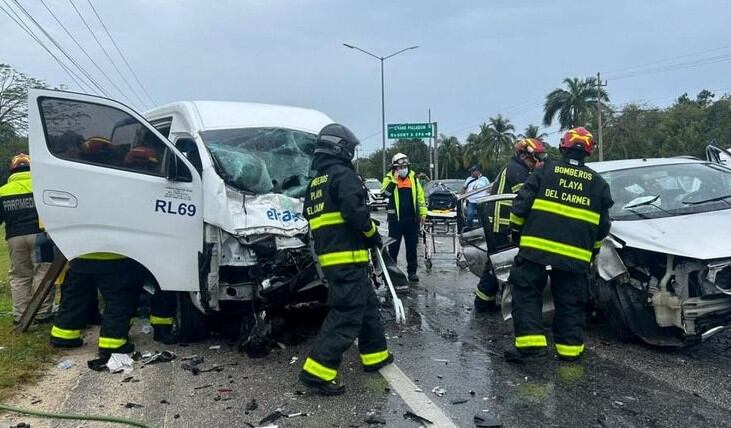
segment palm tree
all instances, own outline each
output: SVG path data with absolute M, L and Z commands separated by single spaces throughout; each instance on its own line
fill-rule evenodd
M 497 117 L 489 118 L 489 129 L 488 138 L 492 160 L 496 164 L 501 161 L 501 155 L 506 152 L 510 152 L 514 143 L 516 138 L 514 132 L 515 129 L 508 119 L 499 114 L 498 113 Z
M 518 136 L 521 139 L 530 138 L 534 138 L 542 141 L 549 135 L 540 131 L 540 127 L 537 125 L 529 124 L 525 129 L 523 133 Z
M 441 134 L 438 152 L 439 159 L 439 163 L 442 167 L 442 173 L 436 176 L 440 175 L 444 178 L 449 178 L 449 172 L 450 168 L 455 171 L 461 166 L 462 160 L 462 147 L 456 137 L 452 136 L 448 137 Z
M 467 168 L 474 164 L 487 165 L 491 157 L 490 142 L 492 131 L 489 125 L 485 123 L 480 125 L 480 130 L 478 134 L 472 133 L 467 137 L 466 142 L 463 148 L 463 166 Z
M 549 93 L 546 97 L 543 122 L 545 126 L 550 126 L 557 115 L 561 130 L 569 129 L 576 126 L 583 126 L 587 124 L 592 116 L 591 112 L 595 109 L 598 96 L 604 103 L 609 101 L 608 95 L 604 89 L 597 89 L 596 84 L 596 79 L 591 77 L 582 80 L 578 78 L 567 78 L 563 81 L 566 85 L 566 89 L 558 88 Z

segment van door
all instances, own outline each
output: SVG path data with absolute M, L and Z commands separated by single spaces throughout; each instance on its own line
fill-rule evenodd
M 154 275 L 163 290 L 199 291 L 198 262 L 203 240 L 203 216 L 201 179 L 199 175 L 184 156 L 139 114 L 123 104 L 104 98 L 52 90 L 30 90 L 29 95 L 29 140 L 35 201 L 39 215 L 51 237 L 64 255 L 69 259 L 91 252 L 109 252 L 124 255 L 141 263 Z

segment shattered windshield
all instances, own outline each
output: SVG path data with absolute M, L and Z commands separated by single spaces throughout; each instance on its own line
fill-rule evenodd
M 655 218 L 689 214 L 727 209 L 731 208 L 731 169 L 713 163 L 687 163 L 634 168 L 607 172 L 602 174 L 608 183 L 615 203 L 609 212 L 613 219 L 630 220 L 645 218 Z
M 202 131 L 200 135 L 213 156 L 218 171 L 226 183 L 239 189 L 259 194 L 272 192 L 284 194 L 291 197 L 303 197 L 309 180 L 310 170 L 316 136 L 306 132 L 280 128 L 244 128 Z

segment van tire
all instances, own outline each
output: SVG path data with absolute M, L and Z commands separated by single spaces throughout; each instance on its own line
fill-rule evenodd
M 177 300 L 177 329 L 179 341 L 183 343 L 189 343 L 198 342 L 208 337 L 209 331 L 206 316 L 195 306 L 191 300 L 191 296 L 189 292 L 179 292 Z

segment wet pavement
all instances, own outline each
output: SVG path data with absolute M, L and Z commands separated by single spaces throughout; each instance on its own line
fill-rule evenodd
M 478 279 L 466 270 L 460 270 L 448 254 L 435 255 L 432 272 L 420 271 L 421 280 L 404 299 L 408 322 L 402 326 L 394 324 L 392 309 L 383 309 L 390 349 L 396 354 L 396 364 L 415 385 L 422 400 L 434 404 L 458 427 L 474 427 L 473 417 L 477 414 L 497 419 L 504 427 L 731 427 L 731 332 L 721 333 L 703 345 L 680 351 L 667 351 L 636 343 L 623 343 L 598 324 L 590 327 L 585 358 L 581 363 L 561 363 L 552 356 L 544 362 L 519 365 L 503 362 L 502 353 L 512 342 L 511 326 L 498 316 L 472 313 L 473 288 Z M 156 427 L 259 426 L 263 418 L 280 408 L 285 414 L 307 414 L 270 422 L 279 427 L 367 427 L 366 419 L 373 414 L 385 420 L 387 427 L 417 427 L 421 424 L 402 416 L 415 404 L 394 392 L 399 389 L 380 375 L 362 373 L 355 348 L 348 352 L 341 372 L 348 389 L 342 397 L 328 398 L 310 395 L 297 382 L 297 374 L 308 350 L 308 341 L 276 349 L 265 359 L 250 359 L 222 341 L 213 339 L 205 343 L 170 347 L 180 357 L 199 355 L 204 357 L 203 369 L 219 366 L 219 370 L 194 375 L 181 367 L 181 360 L 138 368 L 129 375 L 101 373 L 85 370 L 69 388 L 61 408 L 69 411 L 133 417 Z M 131 329 L 139 350 L 162 349 L 136 326 Z M 72 422 L 50 424 L 56 427 L 117 426 Z M 245 410 L 251 399 L 258 401 L 256 410 Z M 130 401 L 144 407 L 124 408 Z M 219 344 L 221 349 L 208 349 Z

